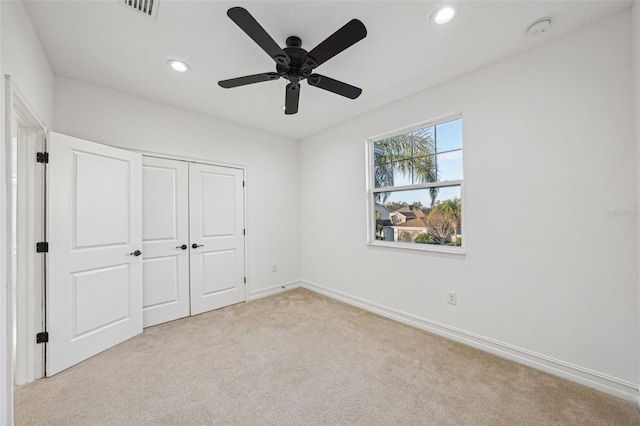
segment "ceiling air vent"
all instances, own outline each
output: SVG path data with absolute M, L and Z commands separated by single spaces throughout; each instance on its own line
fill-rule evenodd
M 155 20 L 157 17 L 157 12 L 159 0 L 119 0 L 121 4 L 137 12 L 147 16 Z

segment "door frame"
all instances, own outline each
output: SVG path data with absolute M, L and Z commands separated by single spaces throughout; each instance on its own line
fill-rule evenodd
M 35 343 L 35 335 L 44 330 L 45 317 L 44 269 L 47 256 L 28 249 L 35 246 L 36 241 L 46 241 L 46 193 L 44 185 L 45 175 L 44 167 L 35 161 L 34 145 L 30 141 L 39 135 L 44 138 L 42 149 L 46 150 L 46 137 L 47 127 L 35 112 L 11 76 L 6 76 L 7 107 L 6 112 L 6 142 L 10 145 L 12 132 L 11 125 L 15 114 L 29 131 L 18 143 L 30 142 L 26 148 L 18 148 L 18 162 L 25 166 L 26 185 L 18 188 L 18 197 L 24 198 L 24 226 L 18 230 L 17 239 L 18 253 L 24 253 L 23 257 L 18 255 L 17 270 L 12 273 L 23 271 L 25 278 L 25 287 L 18 290 L 17 294 L 11 296 L 17 301 L 12 310 L 18 308 L 14 316 L 16 324 L 12 324 L 14 335 L 13 353 L 14 361 L 13 381 L 18 385 L 28 383 L 45 376 L 45 345 Z M 20 159 L 20 153 L 27 157 Z M 35 220 L 40 213 L 40 221 Z
M 249 285 L 250 281 L 249 270 L 249 250 L 248 250 L 250 235 L 249 227 L 247 221 L 247 193 L 248 187 L 247 166 L 208 160 L 204 159 L 153 152 L 137 150 L 130 150 L 144 156 L 163 159 L 174 160 L 223 167 L 238 169 L 242 170 L 243 174 L 243 227 L 246 231 L 244 237 L 244 275 L 245 279 L 244 288 L 244 301 L 249 301 Z
M 25 372 L 20 379 L 31 381 L 44 376 L 44 345 L 35 345 L 35 333 L 43 331 L 40 326 L 36 332 L 36 325 L 44 320 L 44 277 L 36 273 L 36 250 L 26 250 L 27 256 L 18 257 L 17 269 L 33 273 L 33 278 L 27 281 L 28 290 L 23 293 L 32 297 L 23 296 L 17 301 L 21 308 L 17 313 L 18 317 L 14 320 L 14 312 L 12 280 L 13 272 L 11 250 L 11 238 L 13 215 L 13 190 L 10 184 L 11 178 L 13 150 L 12 145 L 12 124 L 15 113 L 30 130 L 46 134 L 47 126 L 40 118 L 12 77 L 6 73 L 4 84 L 4 144 L 3 148 L 5 172 L 6 204 L 4 211 L 0 213 L 3 218 L 3 231 L 8 238 L 4 247 L 0 248 L 1 260 L 5 270 L 1 287 L 6 299 L 0 297 L 6 316 L 2 319 L 6 327 L 0 335 L 0 347 L 5 347 L 5 352 L 0 355 L 2 373 L 0 375 L 2 379 L 0 395 L 4 401 L 2 408 L 6 408 L 7 421 L 11 422 L 13 418 L 13 391 L 15 372 L 14 358 L 16 347 L 23 347 L 27 352 L 27 356 L 15 361 L 25 364 L 18 369 Z M 35 195 L 35 184 L 26 190 L 27 210 L 23 232 L 17 235 L 19 247 L 35 247 L 36 228 L 34 199 L 28 198 Z M 26 161 L 27 168 L 26 173 L 32 184 L 36 173 L 36 165 L 35 161 Z M 24 330 L 17 334 L 17 324 L 25 324 Z M 44 208 L 46 201 L 43 193 L 40 208 Z M 40 210 L 41 216 L 44 221 L 44 212 Z M 36 368 L 36 364 L 41 365 L 41 369 Z M 45 227 L 39 232 L 44 233 Z M 44 191 L 44 187 L 38 188 Z M 42 175 L 44 180 L 44 169 Z

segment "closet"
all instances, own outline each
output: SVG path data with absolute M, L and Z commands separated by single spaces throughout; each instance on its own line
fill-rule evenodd
M 143 156 L 142 177 L 143 326 L 147 327 L 237 303 L 245 300 L 244 271 L 244 178 L 242 169 L 147 156 Z
M 37 336 L 46 346 L 46 375 L 50 376 L 140 333 L 146 327 L 245 301 L 244 169 L 147 156 L 65 135 L 49 132 L 47 145 L 50 161 L 45 160 L 47 240 L 36 245 L 36 251 L 46 256 L 45 280 L 46 284 L 45 316 L 47 328 Z

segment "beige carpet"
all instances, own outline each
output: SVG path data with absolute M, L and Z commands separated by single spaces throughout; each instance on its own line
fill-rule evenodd
M 15 389 L 15 425 L 59 424 L 98 425 L 106 424 L 235 425 L 632 425 L 640 425 L 640 413 L 634 404 L 369 313 L 299 288 L 279 295 L 146 329 L 143 334 L 52 377 Z

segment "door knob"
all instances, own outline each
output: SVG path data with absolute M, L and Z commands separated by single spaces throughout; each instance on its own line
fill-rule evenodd
M 192 246 L 193 249 L 195 249 L 199 247 L 203 247 L 205 245 L 199 245 L 195 243 L 193 243 Z
M 175 247 L 178 249 L 186 250 L 189 247 L 185 244 L 184 244 L 180 246 Z
M 143 253 L 139 250 L 135 250 L 135 251 L 128 254 L 129 255 L 131 255 L 136 256 L 136 257 L 141 255 Z

